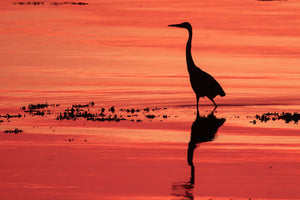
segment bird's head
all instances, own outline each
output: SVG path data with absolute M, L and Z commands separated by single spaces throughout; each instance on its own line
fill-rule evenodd
M 191 24 L 188 22 L 184 22 L 180 24 L 172 24 L 167 26 L 174 27 L 185 28 L 189 30 L 193 29 L 192 28 Z

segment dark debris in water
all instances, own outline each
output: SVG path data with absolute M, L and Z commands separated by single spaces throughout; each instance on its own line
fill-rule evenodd
M 115 109 L 113 105 L 108 111 L 114 113 L 115 111 Z
M 153 108 L 148 107 L 142 108 L 116 108 L 115 106 L 111 106 L 107 108 L 101 107 L 96 107 L 94 102 L 90 102 L 86 104 L 74 104 L 70 107 L 62 108 L 57 111 L 56 107 L 61 106 L 58 104 L 50 104 L 46 103 L 30 104 L 29 105 L 20 107 L 20 109 L 25 113 L 17 114 L 4 114 L 0 115 L 0 126 L 4 122 L 1 118 L 7 119 L 5 121 L 10 122 L 10 118 L 26 118 L 26 113 L 31 116 L 44 117 L 50 116 L 59 121 L 66 120 L 82 120 L 104 122 L 114 122 L 127 121 L 139 123 L 145 121 L 153 121 L 151 120 L 162 121 L 167 120 L 170 118 L 177 118 L 177 115 L 171 116 L 166 113 L 164 113 L 167 108 L 161 108 L 157 107 Z M 300 113 L 294 112 L 295 113 L 286 112 L 276 113 L 268 112 L 260 115 L 258 114 L 254 116 L 244 116 L 248 119 L 251 119 L 250 123 L 256 124 L 259 122 L 277 121 L 282 120 L 286 123 L 291 123 L 298 124 L 300 117 Z M 237 115 L 228 118 L 234 118 L 238 119 L 241 117 Z
M 126 112 L 129 113 L 133 113 L 131 114 L 136 113 L 137 113 L 141 111 L 140 109 L 129 108 L 125 109 L 127 108 L 121 108 L 120 111 Z
M 69 139 L 65 139 L 65 142 L 70 142 L 68 143 L 74 142 L 83 142 L 87 143 L 89 141 L 86 139 L 82 140 L 78 140 L 74 141 L 76 140 L 73 138 L 67 138 Z
M 111 113 L 109 114 L 105 113 L 105 108 L 101 108 L 101 112 L 97 113 L 99 112 L 94 113 L 90 111 L 89 107 L 92 106 L 94 106 L 94 102 L 92 102 L 88 104 L 82 104 L 74 105 L 73 104 L 71 108 L 67 108 L 63 111 L 65 112 L 60 112 L 56 118 L 58 120 L 71 120 L 84 119 L 94 121 L 114 121 L 118 122 L 122 120 L 124 120 L 126 119 L 122 117 L 117 115 L 118 114 L 113 114 L 115 111 L 115 109 L 113 105 L 110 109 L 107 110 Z
M 151 115 L 147 115 L 145 116 L 149 119 L 154 119 L 156 116 L 152 114 Z
M 12 130 L 12 129 L 5 130 L 4 133 L 9 133 L 9 134 L 13 133 L 16 134 L 21 133 L 24 131 L 21 129 L 16 128 Z
M 86 2 L 80 2 L 82 1 L 77 2 L 73 1 L 75 2 L 66 2 L 68 1 L 62 2 L 54 2 L 38 1 L 18 1 L 20 2 L 15 2 L 12 4 L 17 5 L 31 5 L 35 6 L 44 5 L 48 3 L 48 4 L 57 6 L 60 5 L 75 5 L 84 6 L 89 4 Z
M 106 121 L 110 122 L 113 121 L 117 122 L 121 121 L 126 120 L 133 122 L 142 122 L 144 117 L 145 118 L 151 121 L 155 118 L 162 119 L 166 119 L 172 117 L 165 113 L 161 113 L 161 115 L 158 115 L 154 112 L 161 110 L 165 110 L 168 108 L 161 108 L 157 107 L 153 108 L 145 107 L 147 108 L 122 108 L 118 109 L 113 106 L 106 108 L 101 107 L 99 108 L 94 107 L 95 103 L 94 102 L 90 102 L 86 104 L 74 104 L 70 107 L 65 108 L 64 110 L 56 113 L 55 108 L 61 106 L 58 104 L 51 104 L 47 103 L 29 104 L 19 108 L 25 113 L 21 114 L 8 114 L 0 115 L 0 118 L 6 118 L 9 123 L 9 118 L 26 118 L 26 113 L 31 116 L 35 116 L 46 117 L 47 115 L 51 116 L 55 113 L 55 120 L 74 120 L 83 119 L 91 121 L 97 121 L 102 122 Z M 4 121 L 0 120 L 0 123 Z
M 256 120 L 260 121 L 261 122 L 267 122 L 271 120 L 274 121 L 278 120 L 282 120 L 286 123 L 295 122 L 293 123 L 298 124 L 298 122 L 300 118 L 300 113 L 295 112 L 293 113 L 286 112 L 278 113 L 277 112 L 273 113 L 268 112 L 261 115 L 258 115 L 258 114 L 254 117 L 257 119 L 249 122 L 255 124 L 256 124 Z
M 91 102 L 87 104 L 76 104 L 72 105 L 72 107 L 77 108 L 84 108 L 92 106 L 96 105 L 95 104 L 94 102 Z
M 51 107 L 54 108 L 59 106 L 59 104 L 49 104 L 46 102 L 47 103 L 37 104 L 29 104 L 26 108 L 26 106 L 21 107 L 21 111 L 22 110 L 26 113 L 30 113 L 28 114 L 33 115 L 44 116 L 45 114 L 50 115 L 51 113 L 52 112 L 48 109 Z
M 84 5 L 88 5 L 88 3 L 84 2 L 53 2 L 49 4 L 54 5 L 68 5 L 66 4 L 75 5 L 81 5 L 79 6 Z
M 41 5 L 45 4 L 45 1 L 28 1 L 26 2 L 15 2 L 12 4 L 17 5 Z
M 8 119 L 13 118 L 20 118 L 23 116 L 20 114 L 16 114 L 14 115 L 8 114 L 4 115 L 0 115 L 0 118 L 4 118 Z M 0 120 L 0 122 L 3 122 L 3 120 Z
M 162 109 L 163 108 L 154 107 L 156 108 L 151 108 L 147 107 L 143 109 L 137 108 L 124 108 L 116 109 L 115 106 L 111 106 L 111 107 L 107 109 L 102 107 L 96 111 L 91 111 L 90 106 L 94 106 L 94 102 L 88 104 L 84 104 L 74 105 L 70 108 L 66 108 L 63 112 L 58 113 L 57 117 L 55 118 L 58 120 L 72 120 L 83 119 L 93 121 L 102 121 L 100 122 L 107 121 L 113 121 L 117 122 L 125 120 L 128 120 L 132 122 L 136 121 L 137 122 L 142 122 L 141 118 L 139 117 L 144 117 L 150 120 L 154 119 L 155 118 L 160 117 L 160 115 L 154 115 L 153 112 L 157 111 Z M 171 116 L 165 115 L 163 115 L 163 120 Z M 166 110 L 166 108 L 163 109 Z

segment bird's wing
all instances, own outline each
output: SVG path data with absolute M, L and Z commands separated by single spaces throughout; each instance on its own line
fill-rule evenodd
M 225 96 L 226 95 L 224 91 L 218 82 L 209 74 L 203 71 L 205 75 L 203 76 L 206 82 L 206 85 L 213 94 L 214 92 L 214 97 L 218 95 L 223 96 Z

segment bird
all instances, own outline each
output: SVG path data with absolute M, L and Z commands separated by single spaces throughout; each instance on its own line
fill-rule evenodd
M 196 66 L 193 60 L 191 52 L 191 46 L 193 33 L 191 24 L 188 22 L 182 22 L 184 23 L 176 24 L 171 24 L 167 26 L 173 27 L 184 28 L 188 30 L 189 35 L 186 46 L 186 58 L 187 68 L 189 73 L 191 86 L 196 95 L 196 103 L 197 113 L 199 113 L 198 107 L 199 103 L 199 98 L 202 97 L 206 97 L 211 100 L 214 104 L 214 107 L 215 105 L 213 112 L 217 108 L 217 104 L 215 103 L 214 99 L 218 94 L 222 97 L 226 95 L 220 84 L 209 74 Z

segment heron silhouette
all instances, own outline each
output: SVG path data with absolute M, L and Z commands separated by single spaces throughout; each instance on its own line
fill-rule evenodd
M 190 23 L 186 22 L 179 24 L 172 24 L 167 26 L 183 28 L 187 29 L 189 33 L 189 37 L 186 46 L 186 60 L 188 71 L 190 76 L 190 80 L 192 88 L 196 95 L 197 107 L 197 113 L 199 113 L 198 106 L 200 97 L 206 97 L 211 100 L 214 104 L 215 106 L 214 111 L 217 107 L 217 105 L 214 100 L 214 99 L 218 94 L 222 97 L 226 95 L 224 91 L 218 82 L 209 74 L 197 67 L 194 62 L 192 56 L 191 52 L 192 32 L 192 27 Z

